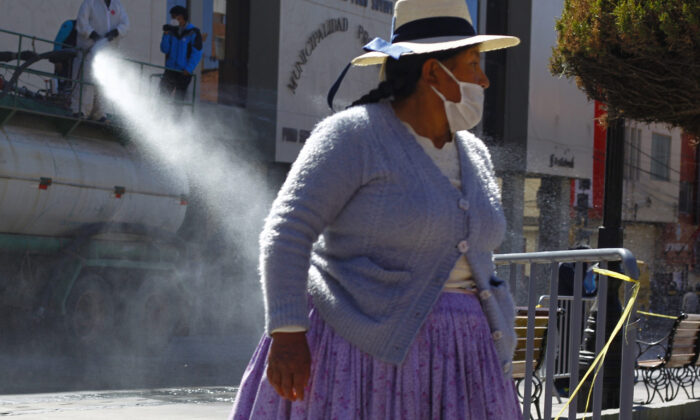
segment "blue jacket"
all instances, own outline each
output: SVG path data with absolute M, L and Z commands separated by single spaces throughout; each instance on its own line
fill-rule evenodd
M 163 35 L 161 42 L 160 49 L 166 56 L 166 62 L 165 66 L 170 69 L 181 70 L 186 70 L 191 74 L 194 72 L 202 56 L 202 48 L 203 44 L 201 34 L 198 28 L 188 22 L 181 36 L 176 29 L 169 31 Z

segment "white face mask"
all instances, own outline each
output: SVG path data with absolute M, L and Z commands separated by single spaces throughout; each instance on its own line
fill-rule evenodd
M 482 118 L 484 97 L 484 88 L 478 84 L 459 81 L 443 64 L 438 61 L 440 65 L 451 78 L 459 85 L 461 96 L 460 102 L 454 102 L 447 100 L 443 94 L 438 91 L 435 87 L 431 86 L 433 90 L 443 101 L 448 124 L 452 133 L 463 130 L 468 130 L 476 126 Z
M 173 26 L 177 26 L 175 27 L 179 26 L 179 23 L 177 19 L 173 18 L 172 20 L 171 18 L 170 25 Z

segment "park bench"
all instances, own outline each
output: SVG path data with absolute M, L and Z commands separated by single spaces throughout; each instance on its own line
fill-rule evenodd
M 542 391 L 542 382 L 537 373 L 541 366 L 545 355 L 548 330 L 549 309 L 545 308 L 537 308 L 535 314 L 533 357 L 532 388 L 530 398 L 534 405 L 537 413 L 538 419 L 542 418 L 539 404 Z M 528 315 L 527 308 L 518 307 L 515 323 L 515 329 L 517 337 L 517 342 L 512 365 L 513 369 L 513 375 L 519 400 L 522 402 L 524 396 L 524 392 L 520 386 L 526 377 L 526 360 L 527 329 Z
M 691 393 L 690 397 L 695 399 L 700 397 L 696 396 L 694 391 L 695 383 L 700 381 L 700 334 L 698 334 L 698 339 L 696 347 L 696 359 L 692 365 L 692 378 L 690 384 Z M 694 314 L 694 315 L 700 319 L 700 315 Z M 687 395 L 687 391 L 684 386 L 684 390 Z
M 689 364 L 679 369 L 674 369 L 671 371 L 672 379 L 678 388 L 676 392 L 682 389 L 688 398 L 696 398 L 694 390 L 694 386 L 698 379 L 698 375 L 700 372 L 700 326 L 696 331 L 696 339 L 695 343 L 694 356 Z M 695 323 L 695 325 L 700 324 L 700 314 L 685 314 L 686 318 L 685 321 Z
M 641 373 L 648 399 L 641 403 L 646 404 L 650 403 L 657 394 L 662 401 L 671 401 L 676 397 L 681 388 L 690 397 L 687 388 L 692 387 L 697 378 L 698 352 L 700 348 L 698 344 L 700 328 L 700 314 L 682 314 L 676 318 L 671 331 L 664 337 L 654 342 L 637 341 L 639 351 L 636 366 Z M 655 347 L 659 347 L 659 352 L 654 359 L 642 359 L 643 355 Z

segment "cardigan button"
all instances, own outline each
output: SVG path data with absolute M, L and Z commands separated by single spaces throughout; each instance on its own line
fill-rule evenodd
M 486 289 L 479 292 L 479 295 L 482 300 L 485 300 L 491 297 L 492 295 L 492 293 L 487 289 Z
M 466 211 L 469 209 L 470 205 L 469 201 L 465 199 L 460 199 L 458 203 L 460 209 Z
M 466 240 L 463 240 L 459 242 L 457 246 L 458 250 L 463 254 L 467 252 L 469 248 L 469 246 Z
M 503 335 L 502 331 L 498 330 L 497 330 L 492 333 L 492 338 L 496 341 L 500 340 L 503 336 Z

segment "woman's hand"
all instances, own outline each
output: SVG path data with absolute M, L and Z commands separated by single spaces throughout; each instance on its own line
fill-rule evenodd
M 270 383 L 279 395 L 291 401 L 304 400 L 304 389 L 309 379 L 311 361 L 309 348 L 306 339 L 305 332 L 288 333 L 278 332 L 272 335 L 272 341 L 268 357 L 267 377 Z

